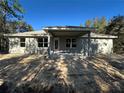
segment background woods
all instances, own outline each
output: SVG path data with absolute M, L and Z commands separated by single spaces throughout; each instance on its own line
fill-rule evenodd
M 85 25 L 87 27 L 94 27 L 98 29 L 95 33 L 105 34 L 118 36 L 118 39 L 114 39 L 114 49 L 113 49 L 115 53 L 124 53 L 124 16 L 119 16 L 121 15 L 117 16 L 114 16 L 112 19 L 108 20 L 104 17 L 99 18 L 97 17 L 92 20 L 86 20 Z
M 24 10 L 20 4 L 18 0 L 1 0 L 0 3 L 0 32 L 3 33 L 12 33 L 20 31 L 24 31 L 23 32 L 27 31 L 31 30 L 29 31 L 33 30 L 32 26 L 23 21 L 21 20 L 23 20 L 23 16 Z
M 5 38 L 4 38 L 3 34 L 8 33 L 24 32 L 29 31 L 33 31 L 33 27 L 25 22 L 23 21 L 21 20 L 23 20 L 23 16 L 24 10 L 20 4 L 18 0 L 0 0 L 0 51 L 7 51 L 8 49 L 8 40 Z
M 104 30 L 108 23 L 107 22 L 106 18 L 104 16 L 100 18 L 97 18 L 99 17 L 94 18 L 91 20 L 89 19 L 85 21 L 85 26 L 88 27 L 94 27 L 98 29 L 98 31 L 94 33 L 104 33 Z
M 119 53 L 124 53 L 124 16 L 119 16 L 121 15 L 117 16 L 116 16 L 111 19 L 110 23 L 106 26 L 105 30 L 105 34 L 115 35 L 118 36 L 118 39 L 115 39 L 114 42 L 114 52 Z

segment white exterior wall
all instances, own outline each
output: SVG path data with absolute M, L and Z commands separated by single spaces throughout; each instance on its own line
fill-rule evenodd
M 99 39 L 95 38 L 97 39 L 93 38 L 95 39 L 90 39 L 90 46 L 89 50 L 88 49 L 88 39 L 86 38 L 82 38 L 78 41 L 77 45 L 78 43 L 78 48 L 77 49 L 81 51 L 81 52 L 84 56 L 88 56 L 88 51 L 89 51 L 90 54 L 90 55 L 101 54 L 109 54 L 113 52 L 113 39 L 105 39 L 101 38 L 103 39 Z
M 24 53 L 22 54 L 27 53 L 38 53 L 43 54 L 47 52 L 48 48 L 46 47 L 42 48 L 44 47 L 38 47 L 38 45 L 37 38 L 25 38 L 26 42 L 25 43 L 25 47 L 20 47 L 20 38 L 18 37 L 14 37 L 12 38 L 13 37 L 9 38 L 9 53 Z M 104 54 L 109 54 L 113 52 L 113 39 L 91 39 L 90 47 L 90 51 L 89 49 L 91 55 L 94 55 L 99 53 Z M 84 38 L 78 38 L 77 41 L 77 47 L 76 49 L 78 53 L 82 53 L 85 56 L 89 55 L 88 54 L 88 39 Z M 53 44 L 50 44 L 50 46 L 51 48 Z M 65 44 L 61 44 L 62 47 L 62 45 L 64 46 Z M 62 43 L 64 42 L 59 42 Z M 49 47 L 49 44 L 48 45 Z
M 91 49 L 90 47 L 91 51 L 91 55 L 93 52 L 94 51 L 96 50 L 95 54 L 99 53 L 104 54 L 109 54 L 113 52 L 113 39 L 91 39 Z M 95 45 L 96 45 L 96 46 L 95 47 Z
M 46 50 L 49 48 L 45 47 L 38 47 L 38 45 L 37 38 L 25 38 L 25 47 L 21 47 L 20 44 L 20 38 L 12 37 L 14 38 L 9 38 L 9 53 L 22 53 L 22 54 L 26 53 L 24 54 L 29 53 L 41 53 L 43 54 L 48 51 Z
M 16 53 L 14 52 L 18 53 L 22 53 L 23 52 L 19 45 L 20 40 L 18 39 L 20 38 L 9 38 L 9 53 Z

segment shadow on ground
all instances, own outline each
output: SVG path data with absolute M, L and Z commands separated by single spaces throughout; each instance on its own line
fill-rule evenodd
M 5 59 L 1 57 L 0 62 L 0 93 L 124 93 L 124 76 L 121 72 L 124 68 L 123 56 L 115 57 L 113 56 L 112 60 L 111 61 L 107 61 L 107 57 L 105 56 L 101 56 L 84 59 L 82 59 L 78 56 L 66 55 L 67 56 L 61 55 L 53 59 L 46 59 L 41 55 L 22 55 L 20 56 L 11 56 Z M 114 63 L 113 60 L 114 60 L 118 61 Z M 123 67 L 116 66 L 119 65 Z M 119 60 L 119 64 L 117 64 L 118 62 Z

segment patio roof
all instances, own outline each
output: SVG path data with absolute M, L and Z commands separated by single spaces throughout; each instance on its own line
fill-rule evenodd
M 81 36 L 86 34 L 92 31 L 93 31 L 97 30 L 95 28 L 87 27 L 73 26 L 47 26 L 49 27 L 45 27 L 44 30 L 49 33 L 53 35 L 51 36 Z

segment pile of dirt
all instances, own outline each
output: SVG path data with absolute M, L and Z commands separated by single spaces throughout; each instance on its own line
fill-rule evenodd
M 19 56 L 10 58 L 4 60 L 0 60 L 0 93 L 124 93 L 124 74 L 121 73 L 122 70 L 124 70 L 123 67 L 124 67 L 123 56 L 119 57 L 121 56 L 113 57 L 116 55 L 114 55 L 108 60 L 107 56 L 99 56 L 90 58 L 82 59 L 81 58 L 77 56 L 67 55 L 63 57 L 58 57 L 54 59 L 50 60 L 51 59 L 45 59 L 41 56 L 29 55 L 31 56 Z M 113 63 L 113 59 L 117 61 L 117 63 L 114 61 Z M 118 63 L 118 67 L 117 64 Z

